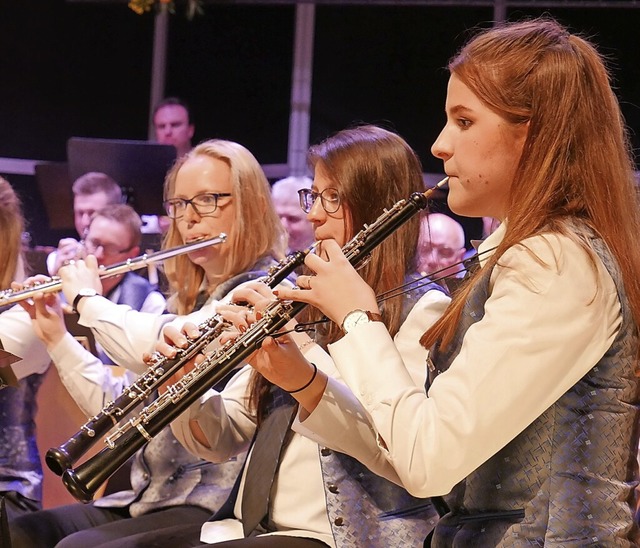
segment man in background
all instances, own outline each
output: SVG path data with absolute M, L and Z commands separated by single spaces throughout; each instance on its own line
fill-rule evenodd
M 462 277 L 463 266 L 459 264 L 465 254 L 465 236 L 463 228 L 459 223 L 449 216 L 439 213 L 433 213 L 422 217 L 418 253 L 418 271 L 423 275 L 428 275 L 435 280 L 445 277 Z
M 76 179 L 72 186 L 73 200 L 74 225 L 80 240 L 85 239 L 93 214 L 110 204 L 119 204 L 123 200 L 121 187 L 110 177 L 104 173 L 98 172 L 89 172 Z M 63 238 L 58 245 L 58 249 L 47 256 L 47 269 L 50 275 L 55 275 L 63 264 L 68 261 L 81 256 L 82 252 L 81 242 L 73 238 Z
M 306 214 L 301 208 L 297 190 L 304 188 L 311 188 L 312 180 L 308 177 L 297 177 L 291 176 L 275 182 L 272 187 L 271 194 L 275 209 L 288 235 L 287 252 L 302 250 L 308 247 L 314 240 L 314 232 L 312 224 L 308 220 Z
M 171 145 L 175 147 L 179 158 L 192 148 L 192 139 L 195 131 L 195 127 L 191 119 L 191 114 L 190 109 L 186 102 L 176 97 L 168 97 L 156 105 L 153 114 L 153 123 L 156 141 L 161 144 Z

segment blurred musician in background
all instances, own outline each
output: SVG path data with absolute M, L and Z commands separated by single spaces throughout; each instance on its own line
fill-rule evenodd
M 51 360 L 33 332 L 28 316 L 18 305 L 7 309 L 0 308 L 0 349 L 24 359 L 0 368 L 0 384 L 0 494 L 6 514 L 10 518 L 41 508 L 43 474 L 35 434 L 36 394 Z M 23 280 L 24 275 L 21 251 L 21 235 L 25 228 L 19 199 L 8 182 L 0 176 L 0 255 L 2 262 L 0 269 L 0 286 L 7 290 L 13 280 Z M 5 538 L 0 538 L 1 545 Z
M 47 258 L 47 269 L 50 275 L 56 275 L 60 267 L 68 261 L 80 257 L 83 251 L 81 242 L 85 237 L 93 215 L 97 211 L 108 205 L 122 203 L 123 199 L 122 190 L 118 183 L 106 174 L 98 172 L 89 172 L 76 179 L 72 185 L 74 224 L 80 241 L 73 238 L 64 238 L 59 242 L 57 250 L 49 254 Z

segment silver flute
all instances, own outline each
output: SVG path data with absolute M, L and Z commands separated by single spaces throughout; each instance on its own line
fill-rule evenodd
M 98 276 L 102 279 L 141 269 L 153 263 L 160 262 L 172 257 L 217 244 L 224 243 L 228 237 L 221 232 L 218 236 L 207 239 L 195 241 L 187 244 L 149 254 L 144 254 L 107 267 L 99 266 Z M 42 283 L 36 283 L 29 287 L 21 290 L 7 289 L 0 291 L 0 306 L 11 305 L 32 298 L 39 293 L 54 293 L 62 290 L 62 282 L 59 276 L 54 276 L 50 281 Z

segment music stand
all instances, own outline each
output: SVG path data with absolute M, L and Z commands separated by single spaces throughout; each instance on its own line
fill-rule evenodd
M 72 192 L 68 164 L 60 162 L 48 162 L 35 165 L 35 177 L 37 185 L 48 219 L 50 229 L 58 230 L 73 229 L 74 225 Z
M 67 154 L 71 181 L 88 172 L 95 171 L 106 173 L 121 185 L 128 196 L 128 202 L 140 214 L 151 214 L 160 215 L 164 214 L 162 205 L 164 177 L 176 158 L 176 151 L 173 146 L 144 141 L 71 137 L 67 143 Z

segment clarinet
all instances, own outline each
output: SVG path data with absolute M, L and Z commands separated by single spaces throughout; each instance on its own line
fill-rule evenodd
M 170 359 L 158 352 L 152 354 L 148 369 L 114 400 L 106 404 L 100 412 L 91 418 L 68 440 L 59 446 L 48 450 L 45 457 L 46 464 L 54 473 L 60 476 L 81 458 L 114 427 L 143 403 L 163 384 L 186 363 L 200 353 L 230 325 L 221 316 L 215 315 L 200 324 L 198 328 L 201 334 L 194 340 L 187 338 L 188 344 L 185 349 L 178 349 L 175 357 Z M 303 263 L 306 256 L 315 244 L 305 250 L 293 253 L 269 269 L 266 277 L 262 281 L 271 287 L 275 287 Z
M 137 417 L 131 419 L 105 440 L 108 446 L 74 469 L 70 468 L 63 473 L 63 482 L 69 492 L 78 500 L 86 503 L 91 501 L 96 490 L 134 454 L 230 372 L 243 363 L 261 344 L 264 339 L 282 328 L 305 307 L 306 303 L 291 301 L 274 301 L 263 313 L 262 318 L 250 326 L 243 334 L 221 346 L 153 402 L 142 410 Z M 423 193 L 414 193 L 408 199 L 399 201 L 370 225 L 366 225 L 358 234 L 343 247 L 343 252 L 351 264 L 356 266 L 366 259 L 372 250 L 419 211 L 426 208 L 429 195 L 448 181 L 446 177 L 433 188 Z

